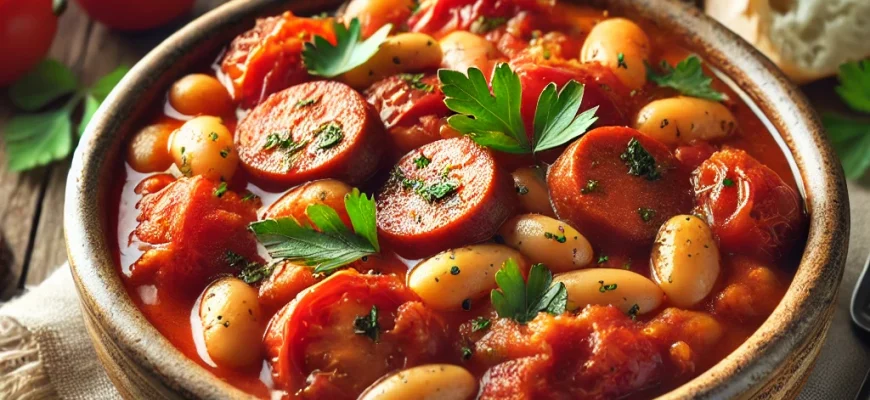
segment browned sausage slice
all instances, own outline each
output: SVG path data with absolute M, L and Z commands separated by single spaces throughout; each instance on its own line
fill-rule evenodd
M 241 162 L 251 175 L 266 182 L 286 187 L 317 179 L 330 178 L 339 179 L 353 185 L 363 182 L 375 172 L 387 138 L 382 123 L 371 107 L 360 94 L 345 84 L 328 81 L 317 81 L 297 85 L 273 95 L 257 106 L 239 123 L 235 138 Z
M 501 224 L 514 213 L 515 203 L 512 180 L 508 174 L 499 169 L 490 151 L 477 145 L 469 138 L 455 138 L 437 141 L 423 146 L 405 155 L 395 167 L 390 178 L 377 195 L 377 222 L 381 237 L 390 243 L 401 256 L 414 259 L 434 254 L 442 250 L 485 240 L 493 236 Z
M 691 212 L 692 206 L 692 194 L 688 171 L 682 170 L 665 145 L 631 128 L 623 127 L 602 127 L 591 131 L 567 148 L 550 169 L 547 180 L 553 206 L 559 218 L 567 221 L 588 237 L 606 240 L 623 240 L 651 243 L 663 222 L 674 215 Z

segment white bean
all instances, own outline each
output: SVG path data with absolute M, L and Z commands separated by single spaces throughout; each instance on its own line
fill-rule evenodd
M 663 298 L 663 292 L 656 284 L 645 277 L 630 270 L 606 268 L 588 268 L 555 275 L 554 281 L 565 283 L 568 294 L 568 310 L 580 309 L 590 304 L 601 305 L 613 305 L 627 313 L 643 314 L 654 310 L 660 306 Z
M 638 89 L 644 86 L 646 79 L 646 71 L 645 62 L 649 60 L 650 46 L 649 39 L 642 29 L 632 21 L 622 18 L 612 18 L 600 22 L 591 30 L 584 43 L 581 52 L 581 62 L 598 62 L 611 69 L 620 80 L 630 89 Z
M 400 73 L 420 71 L 429 68 L 437 68 L 442 62 L 442 51 L 438 41 L 428 35 L 421 33 L 402 33 L 386 39 L 375 54 L 365 62 L 342 76 L 343 81 L 354 88 L 363 89 L 375 82 L 385 77 Z
M 659 230 L 651 255 L 652 277 L 667 295 L 670 302 L 679 307 L 689 307 L 698 303 L 710 293 L 718 277 L 720 270 L 719 252 L 710 228 L 704 220 L 692 215 L 677 215 L 665 222 Z
M 233 135 L 223 123 L 220 118 L 208 116 L 200 116 L 186 122 L 171 135 L 170 142 L 170 153 L 179 170 L 186 176 L 201 175 L 209 179 L 228 181 L 233 177 L 238 165 L 238 155 L 233 146 Z
M 652 101 L 639 111 L 634 127 L 646 135 L 668 144 L 686 144 L 696 140 L 710 140 L 723 138 L 732 134 L 737 126 L 735 117 L 722 103 L 693 97 L 680 96 Z
M 476 392 L 477 382 L 474 376 L 464 368 L 449 364 L 429 364 L 402 370 L 386 376 L 373 384 L 360 395 L 359 400 L 403 400 L 407 399 L 430 400 L 462 400 L 471 398 Z
M 498 233 L 507 245 L 516 248 L 532 263 L 542 263 L 555 272 L 565 272 L 585 267 L 589 265 L 593 257 L 593 251 L 591 245 L 586 238 L 570 225 L 556 219 L 537 214 L 522 214 L 514 217 L 503 224 Z
M 261 338 L 264 328 L 262 314 L 258 301 L 258 291 L 236 277 L 220 278 L 207 287 L 202 296 L 199 313 L 203 328 L 204 340 L 207 352 L 213 361 L 219 365 L 237 368 L 248 366 L 260 361 L 262 345 Z
M 492 65 L 491 60 L 497 57 L 498 53 L 494 46 L 489 41 L 482 37 L 473 33 L 466 31 L 454 31 L 441 39 L 440 44 L 443 55 L 441 66 L 443 68 L 460 71 L 464 73 L 471 67 L 475 67 L 479 69 L 486 75 L 490 74 Z
M 516 169 L 512 174 L 517 195 L 521 205 L 528 212 L 540 214 L 552 217 L 556 217 L 550 202 L 548 188 L 543 175 L 537 167 L 525 167 Z

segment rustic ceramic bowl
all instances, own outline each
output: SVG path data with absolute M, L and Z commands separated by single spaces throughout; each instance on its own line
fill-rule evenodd
M 664 30 L 686 38 L 687 47 L 698 53 L 736 84 L 771 122 L 794 161 L 793 168 L 802 184 L 811 223 L 805 253 L 788 292 L 768 320 L 741 346 L 713 368 L 663 397 L 672 398 L 791 398 L 800 390 L 822 345 L 829 325 L 846 254 L 849 225 L 848 200 L 842 171 L 813 110 L 799 91 L 783 77 L 774 65 L 736 35 L 692 8 L 676 2 L 648 0 L 600 0 L 591 2 L 619 14 L 637 16 L 651 21 Z M 339 1 L 279 0 L 232 1 L 200 18 L 176 33 L 139 62 L 104 102 L 77 149 L 68 180 L 64 223 L 67 247 L 88 330 L 101 361 L 121 393 L 127 398 L 166 398 L 189 397 L 220 398 L 249 396 L 220 380 L 181 354 L 144 318 L 127 295 L 118 276 L 109 244 L 108 215 L 114 208 L 109 199 L 109 184 L 119 169 L 122 144 L 140 122 L 148 106 L 161 101 L 168 86 L 197 63 L 213 55 L 237 34 L 251 27 L 256 17 L 290 9 L 299 13 L 314 12 L 338 6 Z

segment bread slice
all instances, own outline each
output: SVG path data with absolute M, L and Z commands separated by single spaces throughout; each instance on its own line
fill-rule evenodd
M 776 64 L 796 83 L 805 83 L 835 74 L 840 64 L 849 61 L 859 60 L 870 56 L 870 0 L 705 0 L 705 10 L 709 15 L 753 44 Z

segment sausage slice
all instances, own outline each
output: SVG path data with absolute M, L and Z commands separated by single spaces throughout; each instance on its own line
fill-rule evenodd
M 547 180 L 553 206 L 558 217 L 569 222 L 587 237 L 652 243 L 658 229 L 666 220 L 675 215 L 690 212 L 692 208 L 692 190 L 688 172 L 680 167 L 665 145 L 631 128 L 623 127 L 601 127 L 593 130 L 567 148 L 550 169 Z
M 436 141 L 412 151 L 399 160 L 390 177 L 377 195 L 377 223 L 381 237 L 392 245 L 397 253 L 404 257 L 414 259 L 431 255 L 443 250 L 486 240 L 493 236 L 501 224 L 513 214 L 516 205 L 512 180 L 508 174 L 499 169 L 495 160 L 488 150 L 477 145 L 470 139 L 464 137 Z
M 297 85 L 273 95 L 257 106 L 239 123 L 235 139 L 241 161 L 246 170 L 257 179 L 286 187 L 317 179 L 336 178 L 353 185 L 363 182 L 375 172 L 386 138 L 383 124 L 370 106 L 360 94 L 345 84 L 329 81 L 317 81 Z

